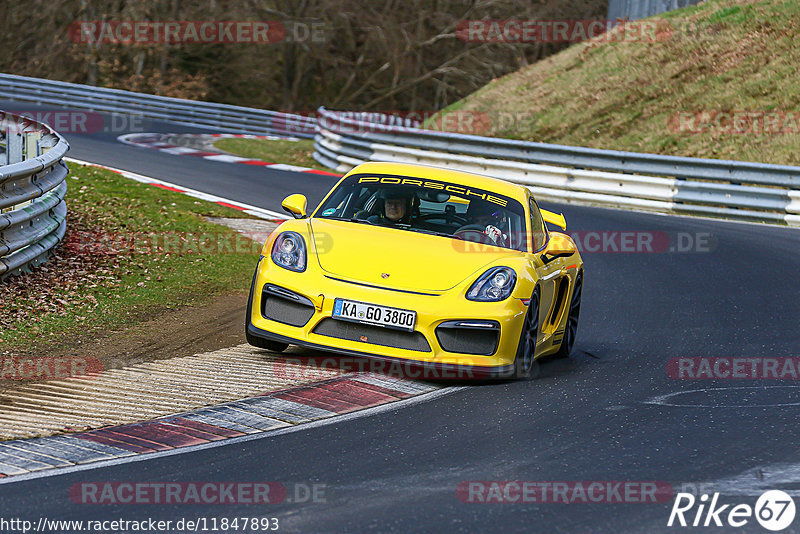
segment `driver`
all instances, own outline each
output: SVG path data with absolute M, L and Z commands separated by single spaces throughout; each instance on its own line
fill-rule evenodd
M 410 224 L 415 196 L 413 192 L 407 189 L 397 188 L 382 189 L 378 193 L 378 198 L 383 200 L 384 205 L 383 212 L 369 217 L 367 221 L 372 224 L 390 226 L 397 224 Z
M 483 233 L 487 236 L 498 246 L 507 246 L 507 236 L 502 232 L 500 228 L 503 224 L 503 214 L 500 208 L 489 203 L 476 200 L 472 200 L 469 205 L 466 214 L 471 223 L 482 228 Z

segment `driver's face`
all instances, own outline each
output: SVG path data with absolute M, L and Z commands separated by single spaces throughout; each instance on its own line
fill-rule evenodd
M 385 199 L 385 214 L 388 219 L 395 221 L 402 219 L 406 213 L 406 203 L 404 199 Z

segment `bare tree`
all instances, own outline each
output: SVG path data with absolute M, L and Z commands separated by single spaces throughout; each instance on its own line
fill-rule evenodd
M 0 4 L 0 42 L 5 52 L 0 59 L 1 71 L 183 97 L 286 110 L 312 110 L 323 104 L 331 107 L 374 110 L 437 110 L 480 88 L 489 81 L 564 48 L 568 43 L 511 43 L 465 42 L 457 31 L 464 21 L 475 19 L 603 19 L 608 0 L 367 0 L 223 0 L 201 3 L 178 0 L 29 0 Z M 70 25 L 80 21 L 171 21 L 240 20 L 273 21 L 287 29 L 285 39 L 273 44 L 116 43 L 76 41 Z

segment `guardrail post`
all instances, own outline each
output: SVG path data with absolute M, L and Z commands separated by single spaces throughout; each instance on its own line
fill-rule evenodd
M 11 131 L 11 129 L 6 129 L 6 165 L 23 161 L 23 152 L 22 133 Z
M 41 149 L 40 145 L 41 133 L 39 132 L 30 132 L 25 134 L 24 153 L 26 159 L 32 159 L 41 155 Z
M 41 155 L 39 142 L 41 138 L 41 132 L 25 132 L 20 134 L 19 133 L 20 143 L 20 161 L 22 161 L 35 158 Z M 33 199 L 16 205 L 11 209 L 20 209 L 33 203 Z M 31 184 L 35 178 L 35 177 L 31 178 Z
M 19 132 L 13 131 L 7 127 L 5 136 L 6 138 L 6 164 L 18 163 L 24 160 L 24 151 L 23 134 Z M 30 204 L 30 200 L 10 207 L 0 211 L 0 213 L 12 211 Z M 30 179 L 28 181 L 30 184 Z

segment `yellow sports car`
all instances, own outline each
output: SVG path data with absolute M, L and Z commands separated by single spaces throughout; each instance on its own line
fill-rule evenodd
M 257 347 L 280 352 L 290 344 L 343 354 L 420 366 L 425 370 L 458 369 L 463 377 L 530 377 L 534 359 L 547 356 L 567 357 L 574 343 L 580 311 L 583 262 L 570 236 L 548 230 L 545 222 L 567 229 L 563 216 L 540 209 L 527 188 L 495 179 L 453 170 L 398 163 L 364 163 L 344 176 L 310 216 L 306 212 L 306 197 L 292 194 L 282 205 L 295 218 L 282 223 L 266 241 L 252 282 L 246 320 L 247 342 Z

